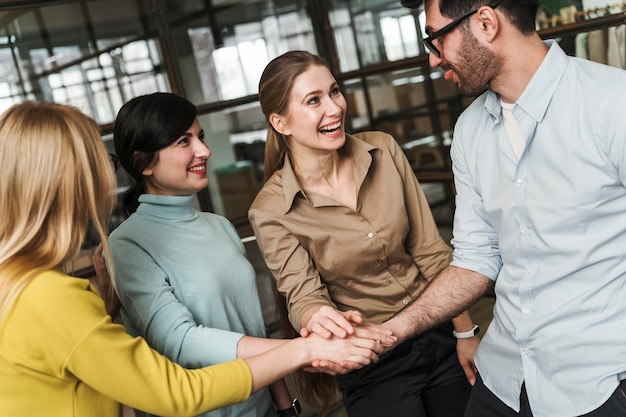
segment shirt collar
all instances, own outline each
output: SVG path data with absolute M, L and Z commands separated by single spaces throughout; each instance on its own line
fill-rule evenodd
M 543 119 L 559 81 L 563 75 L 568 61 L 567 56 L 561 48 L 558 43 L 553 40 L 548 40 L 543 42 L 549 47 L 549 51 L 528 85 L 516 103 L 518 105 L 538 123 Z M 494 91 L 488 90 L 485 104 L 485 110 L 495 119 L 499 119 L 501 112 L 500 98 Z
M 346 141 L 343 148 L 353 161 L 354 165 L 355 179 L 358 190 L 363 182 L 372 163 L 374 157 L 371 152 L 379 148 L 369 143 L 359 139 L 349 134 L 346 134 Z M 284 163 L 281 169 L 282 173 L 282 183 L 285 199 L 284 213 L 286 214 L 291 208 L 296 197 L 299 193 L 305 199 L 309 200 L 301 186 L 296 176 L 288 155 L 286 152 Z

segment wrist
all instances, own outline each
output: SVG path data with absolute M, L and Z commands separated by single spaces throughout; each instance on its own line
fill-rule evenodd
M 455 330 L 453 330 L 453 336 L 458 339 L 467 339 L 472 338 L 478 334 L 480 330 L 479 326 L 477 325 L 473 325 L 472 329 L 469 330 L 464 332 L 458 332 Z
M 299 402 L 297 398 L 295 398 L 292 402 L 291 406 L 289 408 L 277 410 L 278 417 L 295 417 L 299 416 L 301 412 L 301 408 Z
M 293 358 L 295 355 L 295 363 L 298 368 L 309 366 L 316 359 L 316 355 L 313 345 L 313 339 L 306 338 L 300 337 L 295 338 L 290 340 L 284 345 L 289 346 L 290 354 Z

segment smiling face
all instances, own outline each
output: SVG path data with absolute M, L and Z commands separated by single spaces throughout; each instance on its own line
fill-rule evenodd
M 433 53 L 429 53 L 429 62 L 432 68 L 439 67 L 444 70 L 444 76 L 446 80 L 456 83 L 461 94 L 468 96 L 478 96 L 487 89 L 489 83 L 501 67 L 501 60 L 495 53 L 480 42 L 473 33 L 471 29 L 463 26 L 478 18 L 476 14 L 471 14 L 465 23 L 460 24 L 453 30 L 435 40 L 435 45 L 442 55 L 438 56 Z M 440 14 L 438 1 L 428 1 L 426 5 L 426 29 L 428 33 L 433 33 L 450 23 L 453 20 Z
M 288 108 L 285 115 L 271 114 L 270 121 L 277 131 L 287 138 L 292 152 L 299 153 L 306 153 L 339 149 L 345 144 L 345 132 L 344 128 L 347 105 L 346 101 L 330 71 L 324 66 L 313 65 L 295 79 L 290 96 Z
M 146 191 L 151 194 L 181 196 L 194 194 L 207 186 L 208 182 L 206 174 L 206 164 L 211 152 L 204 142 L 204 133 L 197 118 L 185 133 L 168 146 L 158 151 L 154 163 L 142 172 L 145 178 Z

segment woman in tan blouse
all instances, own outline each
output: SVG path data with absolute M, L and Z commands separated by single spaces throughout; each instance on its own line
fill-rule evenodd
M 261 77 L 259 92 L 262 109 L 269 123 L 265 157 L 265 184 L 250 209 L 249 216 L 266 262 L 276 279 L 278 290 L 285 296 L 291 324 L 303 334 L 314 333 L 327 337 L 343 337 L 354 332 L 369 332 L 374 336 L 380 329 L 379 324 L 391 318 L 418 297 L 429 283 L 451 261 L 451 249 L 441 238 L 422 190 L 405 156 L 393 137 L 381 132 L 370 132 L 353 135 L 345 133 L 346 101 L 327 65 L 320 57 L 301 51 L 291 51 L 271 61 Z M 462 416 L 475 374 L 473 359 L 478 343 L 469 313 L 464 313 L 451 321 L 414 338 L 398 342 L 375 364 L 336 378 L 350 416 Z M 390 346 L 395 339 L 388 337 L 381 341 Z

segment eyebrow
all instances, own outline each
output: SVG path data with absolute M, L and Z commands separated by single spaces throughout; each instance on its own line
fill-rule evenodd
M 301 102 L 306 102 L 307 99 L 311 96 L 319 95 L 323 94 L 323 91 L 321 90 L 314 90 L 304 95 L 304 96 Z M 337 81 L 335 81 L 330 85 L 329 90 L 331 90 L 336 87 L 337 87 L 338 89 L 339 85 Z
M 307 99 L 311 96 L 313 96 L 322 94 L 322 90 L 314 90 L 316 91 L 312 91 L 304 95 L 302 102 L 306 102 Z

